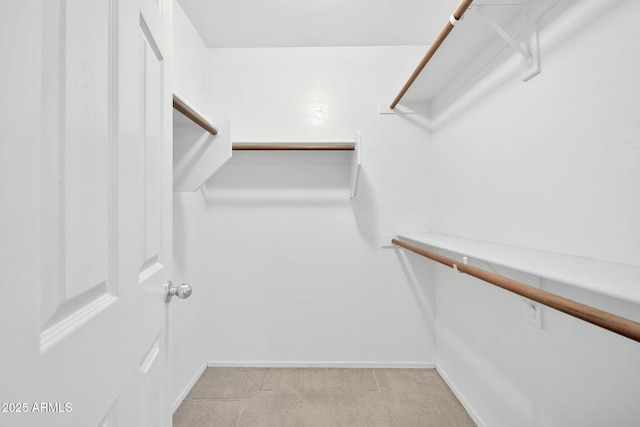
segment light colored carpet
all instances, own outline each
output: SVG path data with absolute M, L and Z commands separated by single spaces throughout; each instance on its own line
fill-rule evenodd
M 392 427 L 415 426 L 461 427 L 476 426 L 460 403 L 434 369 L 351 369 L 317 368 L 207 368 L 173 416 L 174 427 L 203 427 L 207 426 L 226 427 L 317 427 Z

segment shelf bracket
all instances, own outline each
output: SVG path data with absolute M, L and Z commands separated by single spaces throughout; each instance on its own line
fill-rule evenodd
M 350 179 L 350 200 L 356 197 L 360 173 L 361 163 L 361 135 L 360 131 L 357 131 L 356 136 L 355 149 L 353 155 L 351 172 Z
M 522 56 L 521 63 L 521 79 L 525 82 L 540 73 L 539 46 L 537 26 L 537 22 L 530 19 L 530 11 L 528 7 L 524 8 L 524 13 L 525 27 L 519 38 L 525 42 L 520 42 L 512 37 L 496 22 L 484 12 L 482 7 L 477 6 L 472 9 L 502 38 Z M 528 49 L 522 46 L 523 43 Z

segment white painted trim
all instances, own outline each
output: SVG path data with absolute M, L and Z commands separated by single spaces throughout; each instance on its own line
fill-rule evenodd
M 446 373 L 442 366 L 437 363 L 435 369 L 455 395 L 472 419 L 476 423 L 478 427 L 486 427 L 486 425 L 474 409 L 473 407 L 456 386 L 451 379 Z
M 173 415 L 178 408 L 182 403 L 188 394 L 202 375 L 208 366 L 207 362 L 203 364 L 194 375 L 174 402 L 172 406 L 171 412 Z
M 51 326 L 46 328 L 40 335 L 40 351 L 43 355 L 64 339 L 85 325 L 116 302 L 119 298 L 113 295 L 107 293 L 88 303 L 76 311 L 58 321 Z M 70 301 L 75 301 L 71 299 L 62 304 L 61 308 L 57 310 L 53 317 L 57 317 L 59 313 L 63 312 L 71 307 Z
M 336 362 L 314 361 L 210 361 L 206 363 L 208 367 L 262 367 L 285 368 L 293 367 L 326 368 L 402 368 L 407 369 L 411 368 L 420 369 L 436 369 L 436 362 Z

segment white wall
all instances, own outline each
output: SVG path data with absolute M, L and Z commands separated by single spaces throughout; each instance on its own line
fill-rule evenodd
M 210 245 L 207 264 L 209 271 L 208 324 L 211 362 L 223 364 L 334 365 L 408 364 L 417 366 L 434 361 L 432 289 L 417 289 L 405 275 L 394 251 L 378 248 L 378 235 L 401 229 L 424 229 L 430 222 L 428 214 L 431 186 L 427 179 L 430 149 L 425 120 L 417 116 L 379 116 L 378 103 L 389 104 L 425 49 L 417 47 L 373 47 L 365 48 L 211 49 L 208 55 L 208 110 L 221 111 L 232 121 L 232 141 L 272 141 L 353 139 L 357 130 L 362 132 L 363 162 L 357 198 L 349 201 L 347 188 L 334 188 L 339 165 L 309 165 L 316 160 L 307 156 L 301 165 L 251 165 L 233 160 L 208 181 L 207 239 Z
M 206 98 L 205 90 L 206 64 L 206 46 L 178 3 L 174 0 L 174 18 L 173 22 L 174 28 L 174 55 L 173 60 L 174 82 L 174 86 L 173 90 L 186 100 L 199 111 L 203 111 Z
M 637 78 L 640 67 L 640 55 L 634 45 L 640 34 L 633 22 L 638 7 L 637 2 L 625 1 L 604 2 L 588 1 L 577 4 L 557 17 L 551 16 L 544 19 L 541 35 L 542 73 L 525 84 L 520 82 L 517 56 L 475 86 L 449 110 L 435 120 L 444 123 L 435 131 L 433 176 L 439 183 L 435 191 L 436 204 L 447 208 L 439 210 L 433 227 L 446 233 L 635 265 L 640 265 L 640 227 L 636 224 L 640 213 L 640 119 L 640 85 Z M 454 114 L 459 114 L 454 121 L 446 121 Z
M 543 73 L 525 84 L 519 82 L 517 60 L 504 63 L 435 119 L 439 125 L 433 136 L 433 180 L 438 182 L 435 194 L 434 230 L 449 234 L 629 264 L 639 265 L 640 245 L 640 80 L 640 52 L 636 46 L 640 31 L 634 20 L 640 15 L 640 3 L 631 1 L 600 2 L 595 0 L 564 4 L 562 14 L 553 12 L 543 20 L 540 37 Z M 638 401 L 640 394 L 639 344 L 549 309 L 543 311 L 543 331 L 535 328 L 524 321 L 525 306 L 521 299 L 444 268 L 436 267 L 437 363 L 479 418 L 488 426 L 636 425 L 640 416 Z M 639 321 L 639 306 L 595 295 L 559 283 L 543 282 L 543 288 Z M 506 276 L 518 278 L 521 273 L 502 271 Z M 432 277 L 420 276 L 428 284 Z M 412 265 L 426 261 L 412 259 Z
M 206 331 L 206 324 L 203 320 L 206 309 L 206 275 L 204 255 L 206 251 L 206 241 L 204 237 L 205 221 L 205 205 L 203 193 L 199 191 L 191 193 L 173 192 L 173 282 L 177 285 L 185 282 L 192 285 L 193 293 L 189 299 L 184 300 L 174 299 L 169 306 L 169 319 L 171 378 L 169 390 L 169 400 L 174 410 L 199 375 L 207 358 L 205 341 Z M 178 4 L 174 1 L 174 91 L 197 107 L 205 104 L 204 85 L 204 74 L 205 47 Z

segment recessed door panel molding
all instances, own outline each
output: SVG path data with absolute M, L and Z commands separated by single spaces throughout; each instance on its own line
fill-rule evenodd
M 141 405 L 140 412 L 141 418 L 138 425 L 145 426 L 158 426 L 162 425 L 162 419 L 157 408 L 163 404 L 162 388 L 160 382 L 162 379 L 162 372 L 165 363 L 163 350 L 164 346 L 162 342 L 164 336 L 158 336 L 154 341 L 151 347 L 139 367 L 139 371 L 142 376 L 141 385 L 141 396 L 144 396 L 140 403 Z
M 144 150 L 143 181 L 144 227 L 143 262 L 140 269 L 140 283 L 162 268 L 162 229 L 164 220 L 163 213 L 162 175 L 163 171 L 163 147 L 164 115 L 163 102 L 164 60 L 162 50 L 163 42 L 158 29 L 160 18 L 158 8 L 145 7 L 140 16 L 141 44 L 143 51 L 143 70 L 144 82 L 141 87 L 143 92 L 141 96 L 143 119 Z
M 78 326 L 110 304 L 115 298 L 111 284 L 115 275 L 112 252 L 115 232 L 115 212 L 111 201 L 115 196 L 115 127 L 116 89 L 115 64 L 117 35 L 115 22 L 116 0 L 60 0 L 45 2 L 44 27 L 44 129 L 42 168 L 42 293 L 42 330 L 41 343 L 43 350 L 59 335 Z

